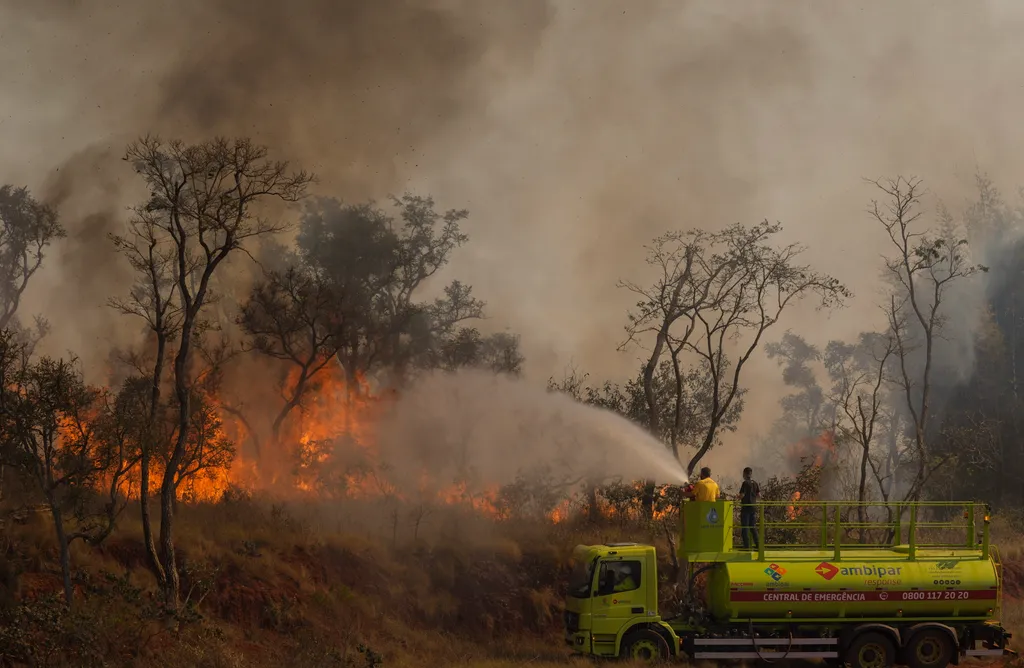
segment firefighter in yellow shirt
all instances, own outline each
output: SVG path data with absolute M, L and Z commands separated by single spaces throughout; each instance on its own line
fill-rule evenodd
M 703 467 L 700 472 L 699 480 L 691 486 L 691 498 L 695 501 L 702 502 L 717 501 L 720 495 L 720 490 L 718 485 L 711 477 L 711 471 L 709 467 Z
M 719 487 L 715 481 L 711 479 L 711 471 L 709 467 L 703 467 L 700 472 L 699 479 L 697 482 L 686 486 L 683 490 L 683 495 L 690 500 L 702 502 L 716 501 L 720 495 L 720 491 Z M 689 568 L 688 561 L 683 565 L 684 569 Z M 683 535 L 686 533 L 684 526 Z

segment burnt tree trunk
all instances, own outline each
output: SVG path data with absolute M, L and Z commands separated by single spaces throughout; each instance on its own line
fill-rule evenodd
M 68 608 L 72 608 L 74 591 L 71 576 L 70 550 L 62 512 L 54 492 L 50 491 L 46 494 L 54 524 L 59 550 L 59 556 L 65 600 Z

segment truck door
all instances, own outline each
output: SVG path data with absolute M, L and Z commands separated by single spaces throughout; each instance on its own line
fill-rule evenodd
M 602 560 L 599 565 L 592 611 L 596 633 L 599 624 L 604 620 L 608 620 L 608 633 L 615 633 L 623 622 L 630 618 L 647 614 L 649 602 L 646 595 L 646 575 L 641 559 L 627 557 Z

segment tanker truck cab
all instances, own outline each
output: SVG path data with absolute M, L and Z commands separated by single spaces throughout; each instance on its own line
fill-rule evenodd
M 624 650 L 628 656 L 655 657 L 668 652 L 673 654 L 679 643 L 670 627 L 658 617 L 658 580 L 656 551 L 654 547 L 632 543 L 614 543 L 594 546 L 577 546 L 573 553 L 573 569 L 570 576 L 565 611 L 566 643 L 577 651 L 598 656 L 614 657 Z
M 668 609 L 659 609 L 657 554 L 653 546 L 628 543 L 576 546 L 565 606 L 565 642 L 576 652 L 593 656 L 661 660 L 673 658 L 722 662 L 747 660 L 822 659 L 859 668 L 887 668 L 896 664 L 915 668 L 942 668 L 968 657 L 1009 656 L 1009 635 L 997 621 L 1001 595 L 999 562 L 989 540 L 989 514 L 981 503 L 846 504 L 835 502 L 760 504 L 758 527 L 762 540 L 755 552 L 733 549 L 733 502 L 686 502 L 682 504 L 677 557 L 685 573 L 679 584 L 684 594 Z

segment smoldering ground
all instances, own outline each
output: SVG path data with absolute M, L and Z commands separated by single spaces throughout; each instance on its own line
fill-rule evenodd
M 618 278 L 644 279 L 642 244 L 667 228 L 718 227 L 737 221 L 782 220 L 789 238 L 809 244 L 809 261 L 846 282 L 859 297 L 847 310 L 831 316 L 796 308 L 780 326 L 843 339 L 878 323 L 879 254 L 888 242 L 863 212 L 874 192 L 860 179 L 902 172 L 924 176 L 933 192 L 954 206 L 965 197 L 978 166 L 1012 189 L 1024 160 L 1016 130 L 1024 7 L 1011 0 L 830 4 L 802 2 L 568 2 L 307 2 L 291 3 L 7 3 L 2 11 L 0 49 L 12 67 L 4 69 L 1 135 L 7 147 L 0 176 L 35 186 L 68 156 L 95 144 L 118 147 L 134 134 L 152 130 L 189 138 L 217 132 L 252 135 L 322 176 L 321 189 L 358 200 L 408 186 L 471 210 L 470 242 L 450 267 L 488 301 L 493 325 L 521 333 L 530 375 L 558 374 L 570 358 L 596 378 L 629 376 L 642 352 L 615 353 L 630 296 L 613 288 Z M 118 285 L 115 278 L 77 283 L 51 262 L 49 288 L 64 291 L 67 308 L 50 313 L 56 341 L 70 331 L 81 341 L 97 340 L 101 324 L 87 325 L 80 311 L 97 308 Z M 776 415 L 778 370 L 759 357 L 748 370 L 746 419 L 720 456 L 725 456 Z M 73 241 L 93 210 L 62 209 Z M 96 189 L 96 175 L 87 169 L 70 181 L 80 190 Z M 965 299 L 956 319 L 970 323 L 971 302 Z

